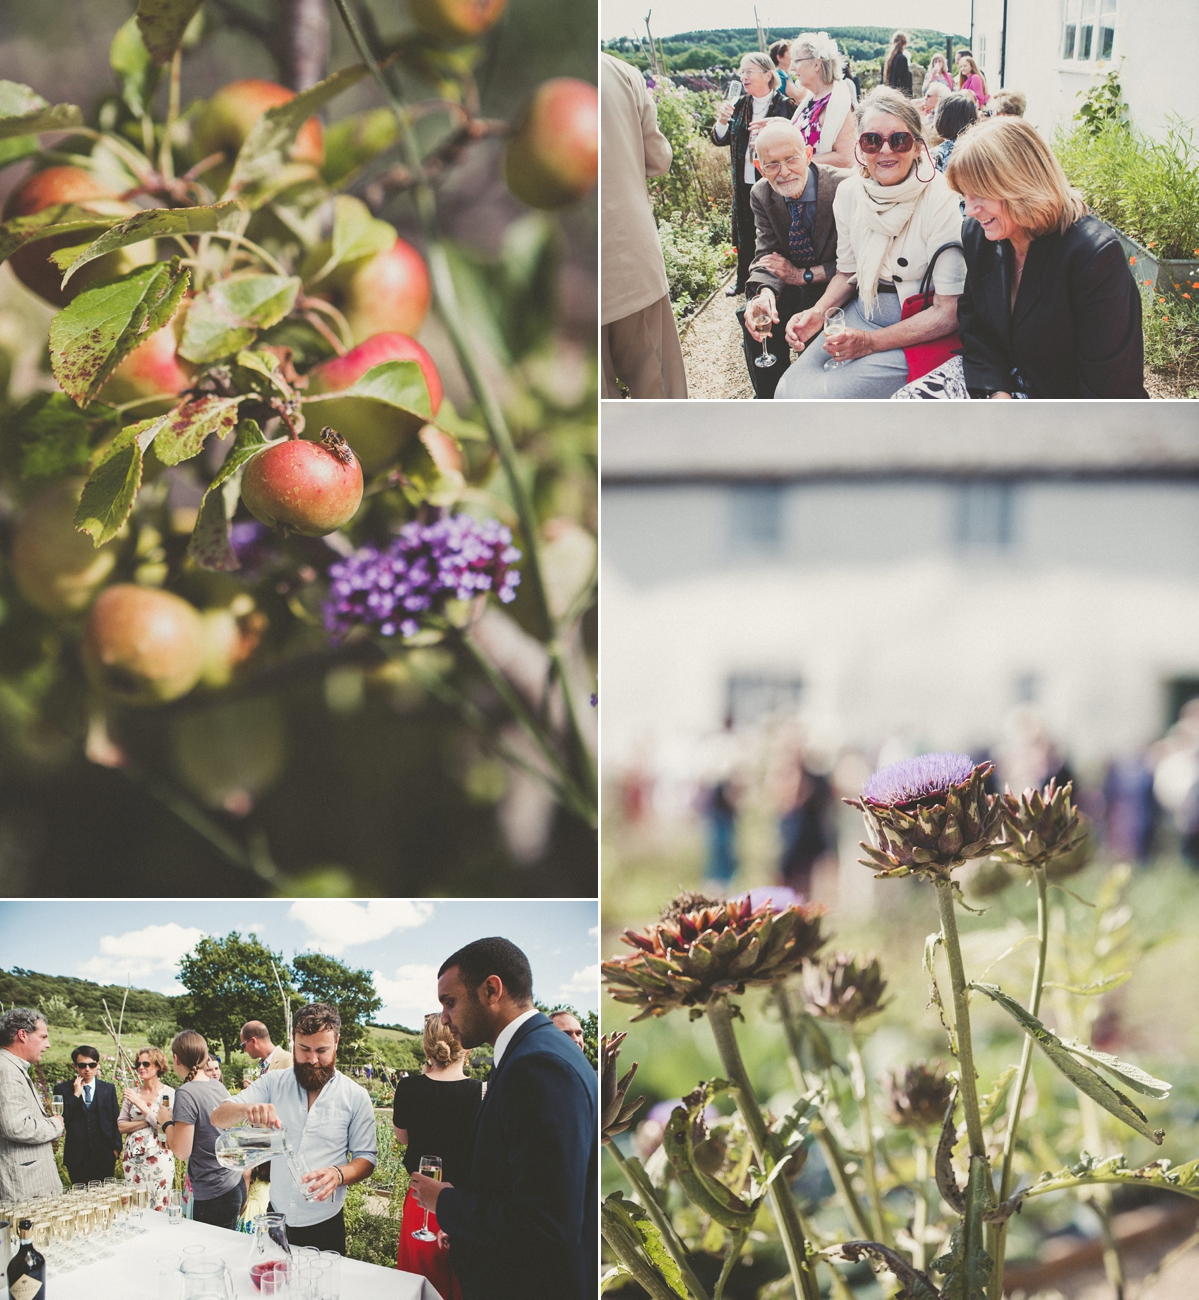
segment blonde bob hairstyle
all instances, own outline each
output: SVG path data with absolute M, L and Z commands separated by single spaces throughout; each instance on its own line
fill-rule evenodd
M 916 146 L 913 152 L 914 166 L 919 166 L 920 144 L 925 141 L 924 124 L 918 101 L 912 100 L 897 90 L 878 84 L 861 99 L 856 111 L 855 118 L 858 135 L 862 133 L 865 121 L 873 112 L 882 112 L 899 118 L 915 138 Z M 862 165 L 859 172 L 864 178 L 869 176 L 869 171 Z
M 148 1045 L 138 1049 L 133 1058 L 135 1064 L 143 1057 L 148 1058 L 150 1063 L 154 1068 L 159 1079 L 167 1073 L 169 1064 L 163 1051 L 156 1046 Z
M 946 180 L 955 193 L 1005 202 L 1009 215 L 1032 239 L 1056 230 L 1063 234 L 1087 212 L 1082 196 L 1070 185 L 1058 160 L 1033 126 L 1020 117 L 997 117 L 984 119 L 960 136 L 946 168 Z
M 462 1058 L 465 1054 L 463 1047 L 448 1026 L 441 1024 L 440 1013 L 431 1013 L 425 1017 L 423 1036 L 423 1046 L 427 1062 L 432 1066 L 443 1068 Z
M 820 62 L 822 78 L 825 83 L 834 83 L 842 78 L 842 56 L 835 40 L 826 33 L 802 34 L 792 40 L 791 55 L 793 63 L 798 58 L 815 58 Z
M 757 68 L 767 75 L 773 89 L 777 90 L 781 85 L 781 77 L 769 54 L 753 51 L 742 54 L 738 67 L 743 68 L 748 64 Z

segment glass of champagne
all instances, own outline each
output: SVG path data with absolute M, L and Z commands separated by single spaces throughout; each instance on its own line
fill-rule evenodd
M 95 1208 L 95 1233 L 99 1247 L 99 1258 L 111 1258 L 113 1253 L 108 1245 L 110 1228 L 112 1220 L 112 1207 L 110 1201 L 104 1197 L 100 1197 L 97 1202 Z
M 64 1100 L 62 1096 L 58 1095 L 54 1095 L 51 1099 L 51 1110 L 53 1115 L 60 1118 L 63 1114 Z
M 763 369 L 773 367 L 778 359 L 768 350 L 768 343 L 772 332 L 771 328 L 765 328 L 762 339 L 762 353 L 754 358 L 754 366 Z M 770 322 L 763 322 L 765 326 Z
M 824 318 L 826 339 L 833 340 L 847 331 L 846 319 L 844 309 L 834 308 L 826 312 Z M 830 356 L 824 363 L 824 370 L 830 371 L 848 363 Z
M 56 1239 L 61 1245 L 61 1261 L 60 1266 L 63 1271 L 71 1271 L 76 1265 L 76 1260 L 73 1244 L 75 1229 L 75 1216 L 72 1210 L 57 1214 L 55 1221 L 55 1233 Z
M 137 1186 L 134 1190 L 134 1200 L 137 1211 L 138 1234 L 143 1234 L 149 1231 L 144 1218 L 150 1206 L 150 1189 L 143 1184 Z
M 48 1213 L 43 1212 L 39 1217 L 34 1220 L 32 1228 L 34 1247 L 46 1257 L 47 1275 L 57 1274 L 59 1262 L 57 1252 L 51 1252 L 50 1247 L 53 1236 L 53 1222 Z
M 177 1226 L 182 1223 L 183 1213 L 182 1193 L 177 1189 L 173 1189 L 169 1192 L 167 1203 L 168 1225 Z
M 419 1172 L 423 1175 L 439 1181 L 442 1177 L 442 1162 L 439 1157 L 431 1156 L 422 1156 L 420 1160 Z M 426 1208 L 423 1227 L 415 1230 L 412 1235 L 414 1239 L 426 1242 L 431 1242 L 437 1240 L 437 1234 L 429 1230 L 429 1212 Z
M 76 1234 L 79 1238 L 81 1243 L 81 1254 L 84 1262 L 88 1262 L 90 1254 L 87 1248 L 87 1243 L 92 1231 L 94 1220 L 93 1210 L 90 1203 L 84 1202 L 79 1207 L 76 1213 Z

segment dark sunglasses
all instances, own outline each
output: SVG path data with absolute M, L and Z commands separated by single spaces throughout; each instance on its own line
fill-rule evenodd
M 884 142 L 888 143 L 892 152 L 898 154 L 910 152 L 914 148 L 915 138 L 911 133 L 904 131 L 898 131 L 886 136 L 876 132 L 865 132 L 859 136 L 858 144 L 864 154 L 871 155 L 878 154 L 881 150 Z
M 136 1069 L 140 1069 L 144 1068 L 148 1069 L 153 1068 L 153 1063 L 149 1061 L 137 1061 L 135 1067 Z
M 84 1060 L 75 1063 L 75 1067 L 77 1070 L 90 1069 L 98 1069 L 98 1062 Z

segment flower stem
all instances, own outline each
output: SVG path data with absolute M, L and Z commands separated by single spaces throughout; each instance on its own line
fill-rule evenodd
M 732 1023 L 732 1010 L 725 994 L 712 997 L 705 1008 L 725 1074 L 734 1086 L 738 1108 L 748 1130 L 762 1173 L 769 1173 L 777 1153 L 741 1056 Z M 796 1294 L 802 1300 L 820 1300 L 820 1293 L 812 1262 L 808 1259 L 806 1239 L 795 1202 L 782 1176 L 771 1182 L 768 1195 L 781 1236 Z
M 998 1199 L 1006 1201 L 1012 1190 L 1012 1168 L 1017 1132 L 1024 1096 L 1031 1072 L 1033 1039 L 1025 1035 L 1018 1072 L 1009 1103 L 1007 1127 L 1004 1142 Z M 1044 985 L 1049 932 L 1046 875 L 1043 868 L 1032 868 L 1037 891 L 1037 945 L 1029 1009 L 1032 1016 L 1038 1016 Z M 1007 1227 L 1006 1223 L 997 1226 L 993 1232 L 990 1251 L 994 1264 L 992 1290 L 995 1295 L 1001 1294 Z
M 877 1156 L 874 1138 L 868 1083 L 856 1030 L 852 1024 L 849 1028 L 851 1077 L 856 1100 L 858 1101 L 864 1140 L 863 1170 L 872 1211 L 874 1239 L 888 1245 L 892 1244 L 884 1216 L 876 1173 Z
M 919 1270 L 923 1271 L 926 1267 L 926 1254 L 927 1248 L 925 1240 L 928 1208 L 927 1189 L 929 1174 L 928 1146 L 923 1133 L 917 1133 L 915 1150 L 916 1176 L 916 1189 L 912 1233 L 914 1241 L 913 1264 Z
M 614 1141 L 605 1144 L 605 1149 L 611 1154 L 660 1233 L 664 1244 L 678 1265 L 685 1284 L 694 1300 L 708 1300 L 707 1292 L 695 1277 L 691 1267 L 686 1249 L 657 1198 L 652 1184 L 639 1161 L 626 1160 Z
M 954 1007 L 954 1024 L 957 1041 L 961 1093 L 967 1126 L 970 1156 L 985 1158 L 986 1153 L 978 1101 L 969 1017 L 967 990 L 954 909 L 953 884 L 948 878 L 938 878 L 935 882 L 942 934 L 950 970 Z

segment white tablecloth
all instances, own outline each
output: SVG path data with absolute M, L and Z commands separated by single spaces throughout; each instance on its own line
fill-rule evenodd
M 212 1256 L 222 1258 L 231 1272 L 238 1300 L 261 1300 L 260 1292 L 255 1289 L 249 1275 L 251 1236 L 187 1220 L 172 1228 L 163 1213 L 148 1213 L 145 1217 L 148 1232 L 109 1246 L 114 1255 L 57 1275 L 51 1287 L 62 1294 L 69 1291 L 88 1296 L 88 1300 L 158 1300 L 157 1257 L 167 1254 L 181 1254 L 184 1246 L 202 1243 Z M 341 1300 L 443 1300 L 431 1283 L 421 1276 L 345 1258 L 341 1264 Z M 49 1254 L 53 1263 L 53 1246 Z

